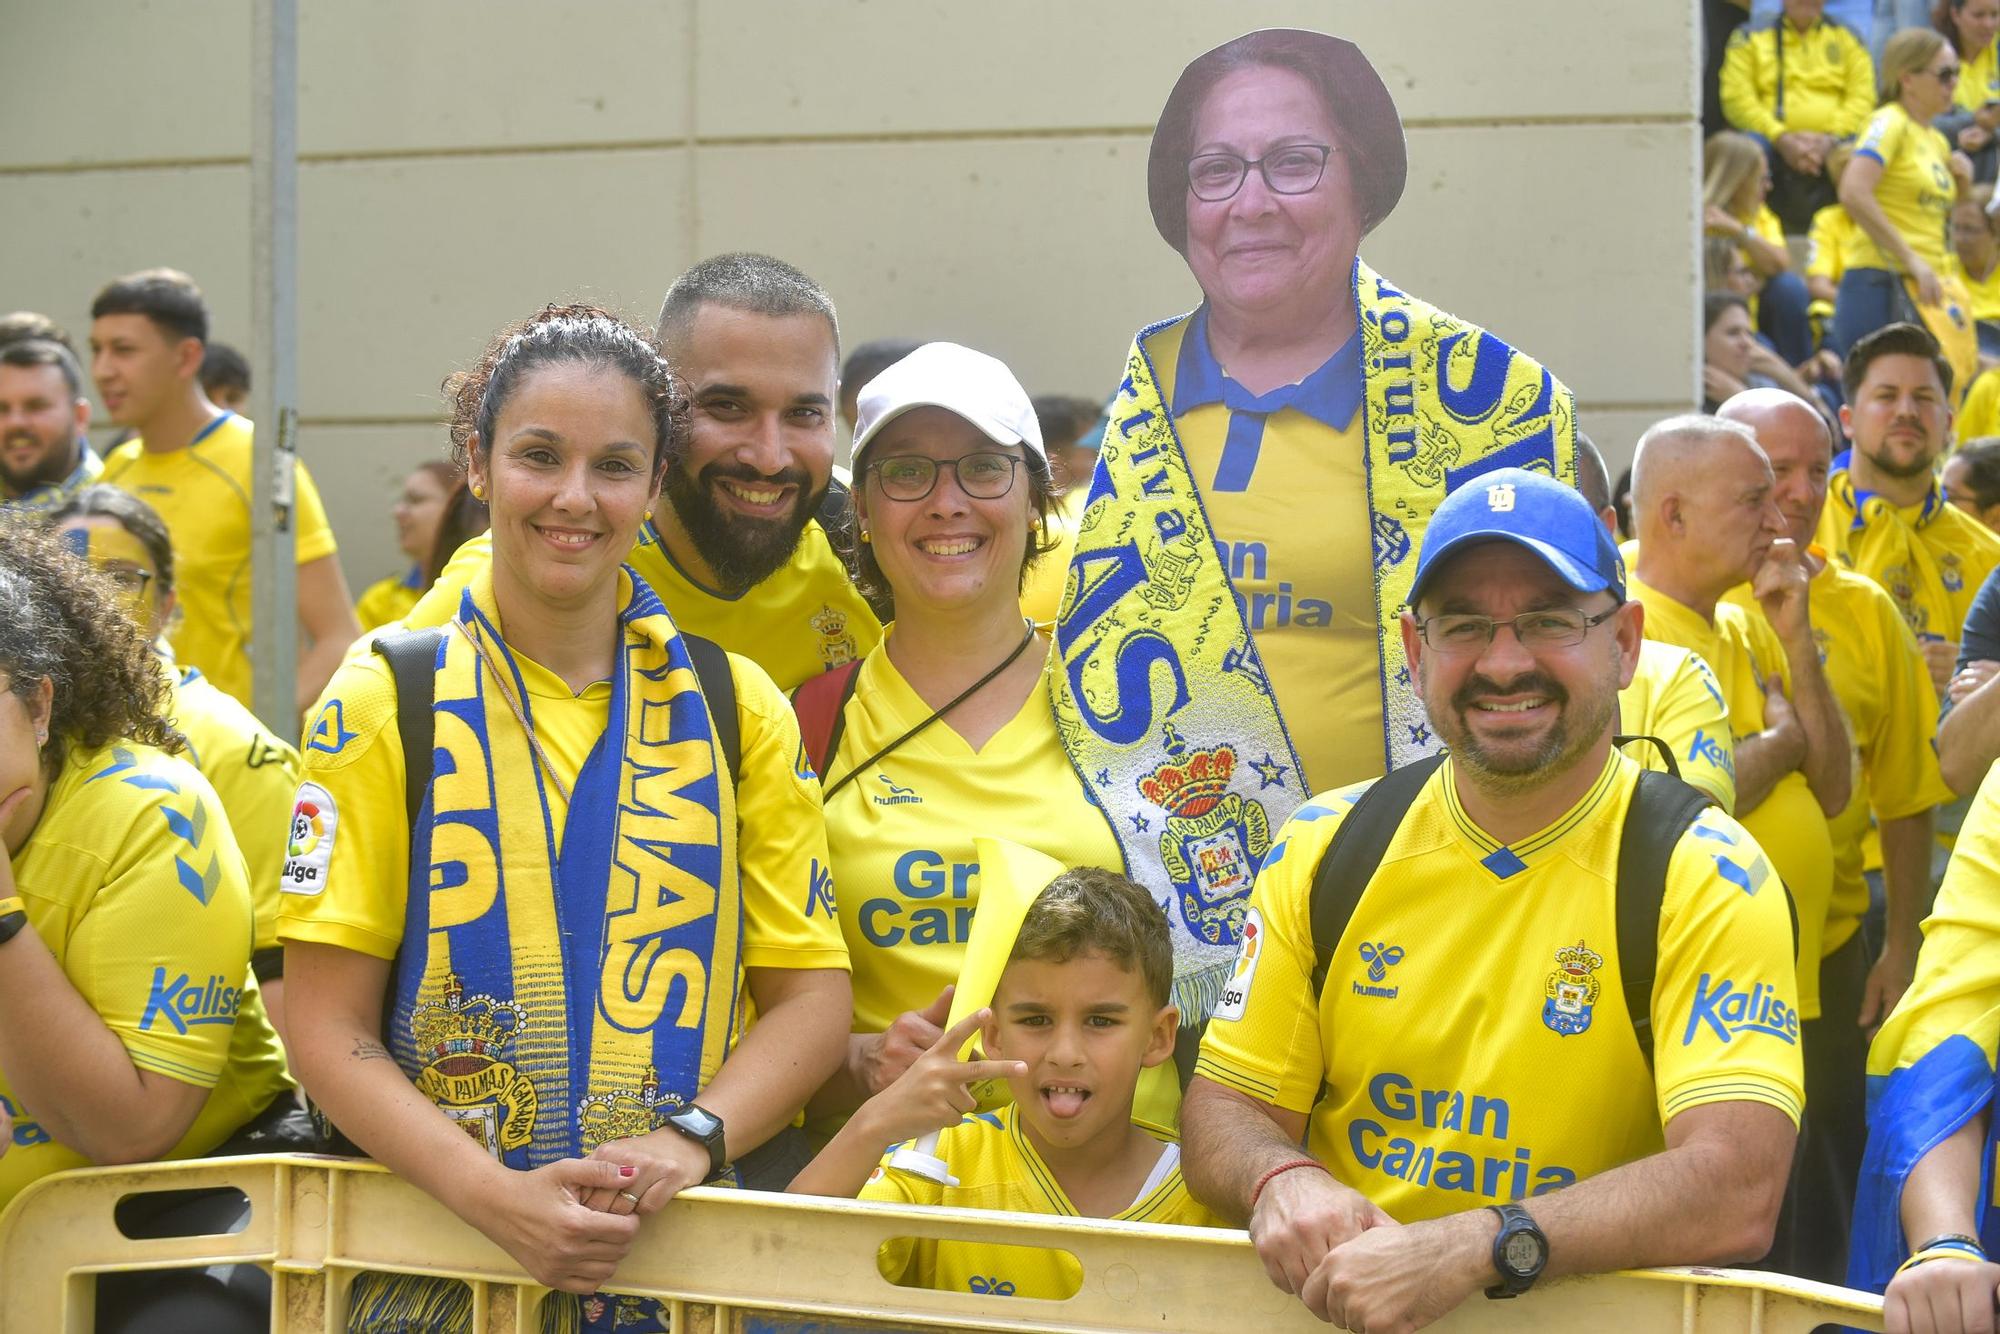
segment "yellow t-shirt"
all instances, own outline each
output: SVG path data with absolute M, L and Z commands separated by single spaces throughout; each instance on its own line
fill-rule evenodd
M 2000 320 L 2000 263 L 1996 263 L 1984 280 L 1976 279 L 1966 267 L 1955 251 L 1951 257 L 1952 271 L 1965 286 L 1970 297 L 1973 318 L 1978 321 Z
M 1855 157 L 1871 157 L 1884 168 L 1874 194 L 1886 218 L 1919 258 L 1939 273 L 1948 272 L 1950 212 L 1956 200 L 1957 185 L 1950 171 L 1950 148 L 1941 131 L 1913 122 L 1899 103 L 1889 103 L 1876 112 L 1856 146 Z M 1851 266 L 1900 272 L 1901 266 L 1858 227 Z
M 649 522 L 628 557 L 629 567 L 655 591 L 680 632 L 705 638 L 763 668 L 781 690 L 788 691 L 806 679 L 867 654 L 880 640 L 882 629 L 816 520 L 809 522 L 790 561 L 767 580 L 732 598 L 699 585 L 680 570 Z M 411 628 L 444 625 L 457 610 L 459 596 L 478 568 L 491 563 L 491 531 L 464 542 L 405 619 Z
M 1725 811 L 1732 811 L 1735 803 L 1734 748 L 1726 704 L 1713 672 L 1697 652 L 1650 638 L 1642 641 L 1639 661 L 1631 682 L 1620 694 L 1619 734 L 1656 737 L 1667 744 L 1685 781 L 1709 793 Z M 1646 743 L 1627 743 L 1623 753 L 1646 768 L 1665 771 L 1667 766 L 1656 748 Z
M 1449 759 L 1429 780 L 1394 835 L 1335 950 L 1323 991 L 1314 997 L 1310 895 L 1316 867 L 1364 785 L 1314 799 L 1291 818 L 1255 882 L 1236 975 L 1242 999 L 1217 1010 L 1203 1044 L 1196 1072 L 1262 1102 L 1310 1116 L 1307 1149 L 1396 1220 L 1409 1222 L 1543 1193 L 1662 1150 L 1665 1125 L 1685 1110 L 1719 1102 L 1761 1101 L 1799 1119 L 1802 1081 L 1786 903 L 1755 840 L 1728 815 L 1708 807 L 1673 850 L 1662 907 L 1651 1013 L 1655 1068 L 1648 1072 L 1626 1010 L 1616 951 L 1615 876 L 1621 830 L 1639 769 L 1615 753 L 1585 797 L 1546 829 L 1505 849 L 1480 830 L 1456 799 Z
M 1066 496 L 1052 511 L 1048 533 L 1055 545 L 1030 565 L 1022 590 L 1021 603 L 1022 614 L 1037 625 L 1051 625 L 1059 613 L 1080 520 L 1082 492 L 1080 488 Z
M 246 867 L 256 923 L 256 949 L 273 949 L 277 944 L 278 884 L 285 858 L 289 822 L 299 774 L 300 756 L 292 745 L 269 732 L 248 708 L 217 688 L 196 669 L 167 666 L 174 682 L 169 717 L 189 742 L 186 756 L 210 782 L 226 810 Z
M 141 498 L 154 508 L 169 530 L 182 617 L 170 637 L 178 661 L 201 670 L 217 688 L 248 704 L 251 699 L 252 424 L 238 414 L 226 413 L 212 422 L 187 448 L 161 454 L 147 453 L 141 440 L 128 441 L 108 455 L 102 480 Z M 303 565 L 334 554 L 337 547 L 318 492 L 302 462 L 295 468 L 293 517 L 297 563 Z
M 422 594 L 420 571 L 413 567 L 401 575 L 388 577 L 371 584 L 356 602 L 356 618 L 365 634 L 386 625 L 403 620 L 416 605 Z
M 1822 935 L 1832 888 L 1833 862 L 1826 819 L 1802 772 L 1787 773 L 1753 811 L 1735 813 L 1767 855 L 1789 890 L 1798 913 L 1798 1002 L 1801 1015 L 1810 1020 L 1819 1016 L 1818 977 Z M 1627 595 L 1645 605 L 1645 635 L 1693 650 L 1709 664 L 1722 690 L 1736 741 L 1765 730 L 1763 681 L 1775 675 L 1790 692 L 1790 673 L 1784 649 L 1762 617 L 1751 618 L 1741 608 L 1724 602 L 1717 605 L 1713 626 L 1691 609 L 1630 576 Z
M 975 752 L 946 718 L 911 738 L 833 795 L 824 815 L 835 882 L 845 887 L 839 920 L 853 966 L 854 1032 L 882 1032 L 901 1012 L 924 1009 L 958 976 L 979 893 L 975 836 L 999 837 L 1035 849 L 1069 866 L 1123 867 L 1121 851 L 1102 813 L 1090 803 L 1058 737 L 1046 689 L 1037 687 L 1007 724 Z M 826 766 L 830 783 L 933 713 L 896 669 L 885 646 L 864 659 L 847 706 L 838 750 Z
M 266 1108 L 292 1084 L 249 968 L 254 930 L 250 897 L 228 819 L 212 787 L 191 764 L 137 743 L 117 742 L 95 751 L 69 752 L 32 836 L 13 860 L 14 877 L 31 924 L 71 984 L 120 1042 L 137 1069 L 211 1091 L 193 1123 L 166 1159 L 202 1157 Z M 12 1146 L 0 1160 L 0 1207 L 30 1182 L 55 1171 L 89 1165 L 84 1155 L 52 1139 L 0 1072 L 0 1099 L 15 1120 Z
M 1919 1061 L 1947 1038 L 1963 1035 L 1977 1044 L 1990 1067 L 2000 1046 L 2000 765 L 1992 766 L 1972 800 L 1931 914 L 1923 924 L 1924 937 L 1913 982 L 1870 1046 L 1868 1069 L 1870 1076 L 1885 1076 Z
M 902 1204 L 939 1205 L 968 1209 L 1076 1217 L 1081 1216 L 1018 1123 L 1018 1109 L 1012 1104 L 996 1112 L 972 1115 L 940 1132 L 934 1158 L 957 1182 L 947 1185 L 925 1171 L 911 1170 L 911 1145 L 891 1149 L 863 1187 L 858 1198 Z M 928 1239 L 897 1239 L 883 1244 L 877 1260 L 884 1277 L 907 1286 L 993 1295 L 1062 1299 L 1074 1295 L 1082 1283 L 1082 1268 L 1068 1252 Z M 1201 1227 L 1228 1226 L 1188 1193 L 1180 1171 L 1178 1145 L 1167 1142 L 1155 1170 L 1131 1205 L 1111 1217 L 1121 1221 Z
M 1955 425 L 1954 433 L 1957 441 L 1962 442 L 2000 433 L 2000 368 L 1980 372 L 1970 386 Z
M 1828 823 L 1833 853 L 1833 880 L 1821 945 L 1822 958 L 1832 954 L 1853 936 L 1869 906 L 1869 891 L 1863 875 L 1863 844 L 1872 811 L 1876 819 L 1902 819 L 1956 799 L 1941 778 L 1934 746 L 1939 702 L 1915 640 L 1889 596 L 1875 583 L 1829 560 L 1810 582 L 1810 608 L 1813 633 L 1829 684 L 1846 717 L 1860 770 L 1849 805 Z M 1745 585 L 1731 592 L 1729 600 L 1760 621 L 1763 615 Z
M 1978 111 L 1990 102 L 2000 101 L 2000 61 L 1996 61 L 1996 43 L 1990 41 L 1986 47 L 1970 58 L 1962 60 L 1959 76 L 1954 87 L 1954 104 L 1964 111 Z
M 1384 750 L 1378 669 L 1379 646 L 1366 485 L 1358 341 L 1351 343 L 1311 378 L 1328 377 L 1326 390 L 1309 396 L 1333 424 L 1297 407 L 1284 407 L 1265 418 L 1260 439 L 1229 446 L 1233 413 L 1220 401 L 1226 376 L 1209 352 L 1200 314 L 1151 336 L 1147 345 L 1230 578 L 1310 785 L 1315 791 L 1381 774 Z M 1314 517 L 1302 523 L 1302 506 Z
M 1777 24 L 1738 28 L 1729 40 L 1718 84 L 1724 114 L 1733 127 L 1771 139 L 1790 129 L 1826 133 L 1843 137 L 1855 134 L 1867 120 L 1875 101 L 1874 65 L 1863 42 L 1850 29 L 1822 17 L 1802 34 L 1781 19 Z M 1780 28 L 1783 42 L 1783 107 L 1778 108 Z
M 321 702 L 305 751 L 294 840 L 319 842 L 287 865 L 279 918 L 280 938 L 333 945 L 392 960 L 402 941 L 410 877 L 404 764 L 392 674 L 378 654 L 353 655 L 337 670 Z M 840 938 L 815 781 L 804 759 L 795 719 L 784 698 L 755 664 L 732 657 L 741 745 L 741 773 L 737 785 L 738 863 L 743 906 L 743 968 L 847 968 L 847 952 Z M 611 683 L 599 681 L 576 695 L 554 674 L 517 652 L 536 736 L 565 786 L 571 786 L 608 723 Z M 551 784 L 547 796 L 558 844 L 565 828 L 567 804 Z
M 1846 269 L 1854 264 L 1861 232 L 1844 207 L 1833 203 L 1814 212 L 1809 229 L 1805 276 L 1822 277 L 1837 285 Z

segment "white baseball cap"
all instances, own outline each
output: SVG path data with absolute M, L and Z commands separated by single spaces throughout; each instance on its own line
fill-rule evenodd
M 998 445 L 1020 445 L 1046 465 L 1047 455 L 1036 415 L 1027 392 L 1004 363 L 991 356 L 950 342 L 933 342 L 921 346 L 874 377 L 859 391 L 852 455 L 858 466 L 862 452 L 883 427 L 910 409 L 934 405 L 960 415 Z

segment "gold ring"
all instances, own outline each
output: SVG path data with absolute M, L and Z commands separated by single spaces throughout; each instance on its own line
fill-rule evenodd
M 640 1202 L 640 1197 L 628 1191 L 622 1190 L 618 1190 L 617 1195 L 630 1201 L 636 1207 Z

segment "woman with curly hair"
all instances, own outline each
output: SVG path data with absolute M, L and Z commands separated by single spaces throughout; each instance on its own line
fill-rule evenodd
M 545 1328 L 664 1329 L 657 1302 L 599 1295 L 648 1216 L 684 1188 L 709 1180 L 782 1186 L 805 1157 L 790 1121 L 842 1057 L 850 1003 L 846 952 L 835 920 L 818 793 L 787 704 L 761 668 L 678 632 L 652 590 L 622 565 L 674 459 L 685 401 L 652 342 L 603 311 L 572 305 L 501 330 L 476 368 L 449 381 L 455 449 L 492 517 L 492 549 L 443 628 L 408 632 L 344 663 L 320 703 L 297 800 L 280 916 L 293 1018 L 287 1034 L 308 1094 L 347 1138 L 484 1233 L 559 1296 L 541 1307 Z M 350 1294 L 350 1330 L 469 1329 L 470 1293 L 448 1280 L 365 1274 Z
M 0 531 L 0 966 L 0 1106 L 13 1121 L 12 1136 L 0 1141 L 0 1207 L 34 1179 L 65 1168 L 207 1156 L 293 1111 L 284 1061 L 251 975 L 252 907 L 241 858 L 216 792 L 178 752 L 183 739 L 162 717 L 168 685 L 112 585 L 45 532 L 16 523 Z M 264 1329 L 253 1270 L 240 1287 L 204 1272 L 132 1276 L 104 1286 L 99 1328 Z M 180 1326 L 145 1308 L 168 1291 L 198 1310 Z M 193 1231 L 225 1230 L 204 1217 L 214 1198 L 184 1201 Z

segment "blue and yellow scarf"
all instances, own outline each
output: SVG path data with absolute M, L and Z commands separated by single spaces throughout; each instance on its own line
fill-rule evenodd
M 411 840 L 412 882 L 388 1028 L 392 1054 L 419 1089 L 508 1167 L 525 1170 L 588 1153 L 603 1141 L 647 1134 L 712 1079 L 727 1053 L 738 1020 L 741 931 L 734 800 L 689 654 L 648 585 L 621 572 L 618 652 L 607 728 L 576 777 L 559 846 L 546 773 L 501 689 L 534 721 L 523 675 L 499 628 L 489 567 L 461 595 L 458 618 L 440 641 L 435 678 L 433 777 Z M 420 1284 L 396 1283 L 373 1297 L 371 1319 L 390 1319 L 438 1300 Z
M 1233 959 L 1250 885 L 1282 822 L 1312 794 L 1226 568 L 1154 368 L 1148 342 L 1186 316 L 1141 330 L 1133 344 L 1087 496 L 1056 639 L 1063 670 L 1052 675 L 1053 704 L 1066 751 L 1120 840 L 1129 874 L 1168 906 L 1176 937 L 1176 1002 L 1190 1023 L 1212 1012 Z M 1362 337 L 1364 425 L 1386 767 L 1396 767 L 1436 749 L 1403 655 L 1398 623 L 1428 517 L 1446 493 L 1473 475 L 1504 466 L 1532 467 L 1575 481 L 1576 437 L 1572 396 L 1543 367 L 1498 339 L 1396 289 L 1356 260 L 1353 287 Z

